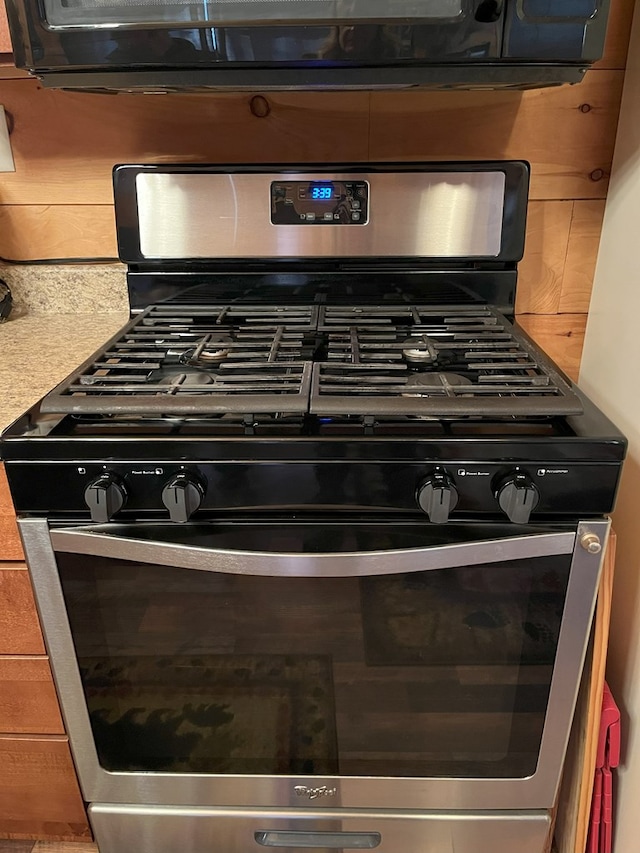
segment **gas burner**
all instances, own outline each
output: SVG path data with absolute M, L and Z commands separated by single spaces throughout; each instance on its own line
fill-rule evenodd
M 460 374 L 443 372 L 425 372 L 412 374 L 406 381 L 405 386 L 412 391 L 403 391 L 401 396 L 408 397 L 419 397 L 423 394 L 430 395 L 435 393 L 444 391 L 446 393 L 448 389 L 459 388 L 463 386 L 473 386 L 472 380 Z
M 435 345 L 425 333 L 421 335 L 413 335 L 402 342 L 402 355 L 407 362 L 413 364 L 434 364 L 438 359 L 438 354 Z
M 214 381 L 213 377 L 204 372 L 191 372 L 193 373 L 171 374 L 167 375 L 159 380 L 159 384 L 166 385 L 180 385 L 194 387 L 211 385 Z
M 227 335 L 223 335 L 211 334 L 202 339 L 195 347 L 186 350 L 181 353 L 179 357 L 180 363 L 192 366 L 205 367 L 219 364 L 229 356 L 230 352 L 230 348 L 233 344 L 233 339 Z

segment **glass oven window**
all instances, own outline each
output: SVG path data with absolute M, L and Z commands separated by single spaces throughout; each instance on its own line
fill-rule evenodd
M 412 777 L 521 778 L 535 773 L 568 582 L 570 555 L 523 559 L 477 566 L 366 577 L 264 577 L 216 573 L 60 553 L 57 558 L 93 732 L 101 765 L 107 770 L 232 774 L 345 775 Z M 296 546 L 294 526 L 275 535 L 274 548 Z M 350 531 L 344 527 L 345 550 L 351 550 Z

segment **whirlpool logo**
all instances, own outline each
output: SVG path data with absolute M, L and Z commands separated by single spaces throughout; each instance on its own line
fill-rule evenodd
M 337 788 L 335 787 L 322 786 L 318 787 L 310 787 L 299 785 L 294 787 L 296 794 L 300 797 L 307 797 L 310 801 L 320 797 L 329 797 L 337 795 Z

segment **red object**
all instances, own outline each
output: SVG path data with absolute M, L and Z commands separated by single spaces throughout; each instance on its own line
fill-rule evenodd
M 596 768 L 594 783 L 589 831 L 587 845 L 586 853 L 599 853 L 600 842 L 601 804 L 602 790 L 602 772 L 601 768 Z
M 612 777 L 610 768 L 604 767 L 602 770 L 602 805 L 600 829 L 600 846 L 599 853 L 611 853 L 612 845 Z
M 603 693 L 602 709 L 597 752 L 589 831 L 587 842 L 586 853 L 612 853 L 613 802 L 613 790 L 611 769 L 618 766 L 620 759 L 620 712 L 605 681 Z

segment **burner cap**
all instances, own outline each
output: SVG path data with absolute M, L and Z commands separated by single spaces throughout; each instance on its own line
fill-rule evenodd
M 193 348 L 183 352 L 180 359 L 181 363 L 192 365 L 201 366 L 216 365 L 225 360 L 228 356 L 230 352 L 230 346 L 233 342 L 232 338 L 227 335 L 215 334 L 207 335 L 206 339 Z
M 159 384 L 174 385 L 179 385 L 183 387 L 190 387 L 205 386 L 213 383 L 213 379 L 209 374 L 202 372 L 191 372 L 193 373 L 171 374 L 160 379 Z
M 448 386 L 452 387 L 469 386 L 473 385 L 472 381 L 468 378 L 462 375 L 454 373 L 437 372 L 413 373 L 407 380 L 405 384 L 409 390 L 402 392 L 402 396 L 412 397 L 427 396 L 431 393 L 441 391 Z
M 434 345 L 427 335 L 414 335 L 402 342 L 402 354 L 406 361 L 410 363 L 421 364 L 432 364 L 437 361 L 438 355 Z

